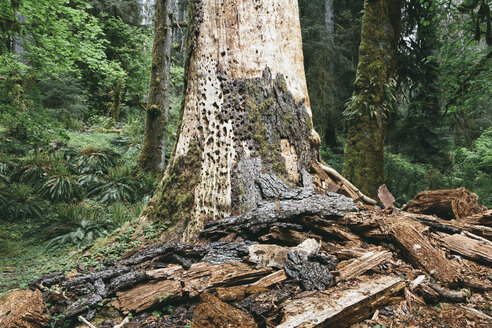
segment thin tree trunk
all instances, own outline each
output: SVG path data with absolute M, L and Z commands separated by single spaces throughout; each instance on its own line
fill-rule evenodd
M 158 0 L 156 3 L 154 43 L 153 48 L 150 86 L 146 118 L 146 124 L 142 150 L 139 160 L 140 167 L 147 171 L 155 173 L 163 173 L 165 166 L 165 161 L 167 134 L 167 130 L 169 107 L 169 87 L 171 55 L 172 35 L 172 22 L 169 14 L 173 12 L 174 0 Z
M 264 197 L 255 181 L 263 173 L 273 174 L 291 186 L 299 184 L 302 170 L 309 170 L 313 161 L 316 161 L 319 137 L 313 129 L 310 106 L 304 72 L 301 35 L 297 0 L 235 0 L 213 1 L 191 0 L 189 11 L 190 17 L 185 76 L 185 93 L 179 133 L 171 161 L 156 193 L 143 213 L 144 217 L 170 221 L 171 226 L 169 238 L 192 239 L 203 227 L 206 222 L 220 219 L 232 214 L 244 213 L 254 207 Z
M 345 150 L 345 160 L 343 170 L 344 176 L 365 193 L 372 197 L 376 197 L 378 187 L 384 183 L 384 142 L 386 134 L 385 93 L 385 86 L 395 67 L 397 42 L 399 37 L 401 16 L 401 0 L 365 0 L 364 5 L 365 10 L 362 26 L 362 38 L 359 50 L 359 57 L 353 102 L 347 112 L 349 116 L 349 125 Z

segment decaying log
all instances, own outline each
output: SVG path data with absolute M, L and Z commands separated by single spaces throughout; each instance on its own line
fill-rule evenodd
M 397 245 L 402 251 L 404 256 L 413 264 L 423 269 L 444 283 L 449 284 L 454 284 L 463 280 L 456 264 L 446 258 L 443 251 L 433 246 L 429 241 L 422 233 L 424 227 L 419 223 L 401 218 L 392 220 L 388 219 L 387 223 L 389 227 L 388 232 Z
M 351 263 L 344 267 L 340 271 L 340 280 L 349 280 L 355 278 L 383 262 L 391 258 L 392 254 L 388 251 L 370 251 L 365 254 Z
M 209 289 L 222 286 L 233 286 L 251 283 L 256 281 L 272 272 L 272 268 L 267 268 L 255 269 L 248 265 L 243 263 L 238 263 L 215 265 L 203 262 L 192 264 L 188 270 L 184 270 L 181 266 L 171 266 L 166 268 L 148 271 L 146 274 L 150 277 L 161 278 L 167 279 L 143 283 L 131 289 L 117 293 L 117 300 L 112 304 L 118 309 L 125 312 L 133 311 L 138 312 L 151 308 L 159 303 L 173 301 L 185 297 L 192 298 Z
M 201 237 L 212 237 L 218 233 L 231 232 L 236 232 L 245 237 L 249 237 L 268 233 L 271 227 L 277 225 L 297 228 L 298 230 L 303 227 L 298 223 L 304 216 L 316 216 L 327 219 L 339 217 L 343 217 L 348 212 L 357 210 L 352 200 L 342 195 L 329 192 L 325 194 L 319 194 L 312 188 L 300 188 L 281 193 L 277 200 L 270 200 L 259 202 L 255 208 L 245 214 L 224 219 L 220 221 L 215 221 L 207 225 L 201 233 Z
M 292 246 L 298 245 L 308 238 L 313 238 L 319 241 L 323 238 L 315 234 L 310 233 L 306 233 L 283 227 L 279 226 L 274 226 L 270 228 L 269 233 L 260 237 L 259 240 L 266 243 L 278 243 L 283 245 Z
M 416 214 L 405 212 L 401 212 L 402 217 L 403 216 L 422 223 L 425 224 L 438 231 L 441 231 L 450 234 L 458 234 L 467 231 L 474 234 L 485 238 L 492 241 L 492 227 L 485 226 L 481 225 L 470 224 L 466 222 L 458 221 L 455 220 L 451 221 L 440 219 L 433 216 L 421 214 Z
M 440 240 L 442 246 L 451 251 L 472 260 L 480 263 L 491 264 L 492 262 L 492 242 L 485 240 L 480 240 L 469 238 L 465 236 L 457 234 L 446 236 Z
M 117 299 L 111 304 L 117 309 L 126 313 L 134 311 L 135 312 L 139 312 L 151 308 L 164 301 L 168 302 L 169 301 L 178 299 L 182 297 L 182 287 L 180 282 L 175 280 L 165 280 L 161 281 L 154 281 L 139 285 L 127 291 L 119 292 L 117 294 Z
M 347 327 L 351 324 L 364 319 L 370 316 L 374 310 L 388 303 L 393 295 L 397 294 L 405 287 L 405 283 L 400 278 L 391 276 L 383 276 L 378 278 L 369 280 L 358 285 L 352 288 L 319 292 L 313 296 L 297 299 L 287 301 L 283 307 L 284 318 L 278 328 L 311 327 Z
M 405 205 L 402 209 L 408 212 L 435 215 L 443 219 L 461 219 L 487 210 L 484 206 L 478 204 L 478 196 L 475 194 L 470 192 L 464 188 L 459 188 L 457 189 L 436 190 L 424 191 L 420 193 L 411 201 Z
M 477 225 L 481 225 L 485 226 L 492 227 L 492 210 L 488 210 L 483 212 L 469 216 L 462 218 L 461 221 L 471 224 Z
M 243 312 L 221 301 L 216 297 L 207 293 L 203 293 L 200 298 L 200 304 L 195 310 L 192 323 L 192 327 L 197 328 L 256 328 L 257 326 L 254 320 Z
M 249 295 L 253 295 L 259 293 L 268 291 L 267 288 L 275 284 L 285 281 L 287 277 L 284 270 L 279 270 L 251 284 L 241 286 L 231 287 L 220 287 L 216 289 L 217 296 L 224 301 L 241 301 Z

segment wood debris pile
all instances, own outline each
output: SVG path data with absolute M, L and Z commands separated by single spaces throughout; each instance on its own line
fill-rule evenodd
M 96 327 L 236 327 L 383 327 L 490 327 L 492 323 L 492 213 L 476 204 L 478 199 L 464 189 L 427 192 L 420 195 L 400 211 L 392 205 L 392 198 L 386 188 L 380 189 L 380 199 L 385 208 L 357 205 L 350 198 L 330 192 L 319 194 L 306 182 L 304 188 L 286 190 L 281 181 L 265 177 L 262 190 L 266 200 L 246 214 L 211 223 L 202 231 L 200 243 L 192 245 L 175 242 L 158 244 L 143 248 L 97 272 L 70 278 L 58 273 L 42 277 L 32 282 L 30 287 L 41 289 L 45 302 L 49 303 L 52 316 L 63 315 L 64 320 L 81 317 Z

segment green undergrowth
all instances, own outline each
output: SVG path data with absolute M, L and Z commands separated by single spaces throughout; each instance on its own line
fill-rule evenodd
M 119 124 L 119 130 L 99 132 L 107 128 L 108 118 L 92 119 L 92 126 L 84 126 L 85 131 L 65 129 L 60 136 L 54 136 L 40 147 L 35 147 L 12 137 L 3 129 L 0 135 L 0 292 L 15 288 L 23 288 L 31 280 L 43 274 L 56 271 L 67 272 L 74 269 L 76 263 L 87 270 L 99 266 L 101 261 L 119 258 L 129 251 L 162 233 L 162 225 L 143 224 L 137 232 L 131 232 L 133 223 L 140 215 L 157 184 L 157 177 L 141 172 L 137 166 L 137 159 L 140 148 L 139 136 L 142 132 L 136 127 L 138 119 L 134 118 Z

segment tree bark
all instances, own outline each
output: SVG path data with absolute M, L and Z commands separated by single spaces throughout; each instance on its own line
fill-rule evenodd
M 152 54 L 152 60 L 150 86 L 146 117 L 146 125 L 142 149 L 139 160 L 140 167 L 146 171 L 156 173 L 163 173 L 165 166 L 165 161 L 169 104 L 169 87 L 171 55 L 172 35 L 172 23 L 170 15 L 173 11 L 174 0 L 157 0 L 156 2 L 154 42 Z
M 290 188 L 301 184 L 301 171 L 310 169 L 312 162 L 317 160 L 317 149 L 319 137 L 313 128 L 311 113 L 303 65 L 302 44 L 297 0 L 245 0 L 237 1 L 227 0 L 219 2 L 194 0 L 190 2 L 185 79 L 185 92 L 182 115 L 176 145 L 164 177 L 156 193 L 143 213 L 146 218 L 168 220 L 171 224 L 169 238 L 191 239 L 204 227 L 206 222 L 244 213 L 253 208 L 263 197 L 256 180 L 263 173 L 269 173 L 282 180 Z
M 343 175 L 362 191 L 370 197 L 376 198 L 378 187 L 384 183 L 384 143 L 386 132 L 385 86 L 395 67 L 397 42 L 399 37 L 401 16 L 401 0 L 364 0 L 364 16 L 362 26 L 362 38 L 359 50 L 359 58 L 353 101 L 347 111 L 348 119 L 348 127 Z

